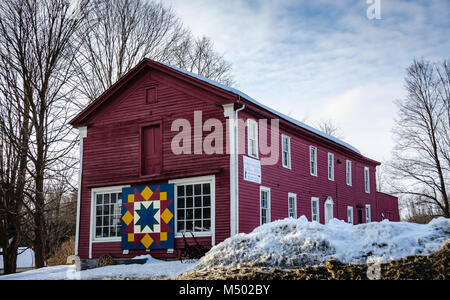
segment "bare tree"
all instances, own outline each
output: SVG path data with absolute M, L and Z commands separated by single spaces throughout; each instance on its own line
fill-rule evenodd
M 448 62 L 436 64 L 423 60 L 415 60 L 407 70 L 407 74 L 405 80 L 406 84 L 407 96 L 403 101 L 396 101 L 399 111 L 394 132 L 396 143 L 393 155 L 392 165 L 396 182 L 396 189 L 399 194 L 409 196 L 410 199 L 420 199 L 420 203 L 427 206 L 432 205 L 439 209 L 441 216 L 450 217 L 449 202 L 450 164 L 449 158 L 450 148 L 449 131 L 450 133 L 449 105 L 450 75 Z
M 195 38 L 189 35 L 185 40 L 174 49 L 173 54 L 169 63 L 171 63 L 175 66 L 188 71 L 216 81 L 225 85 L 230 86 L 235 84 L 233 77 L 231 75 L 231 63 L 227 62 L 222 55 L 218 54 L 214 49 L 214 45 L 211 39 L 206 37 L 200 38 Z
M 22 141 L 27 154 L 23 170 L 27 170 L 33 186 L 24 191 L 25 197 L 22 204 L 32 217 L 33 223 L 33 244 L 37 267 L 44 267 L 46 258 L 46 240 L 47 236 L 45 220 L 46 202 L 46 181 L 57 172 L 56 166 L 63 164 L 70 168 L 73 162 L 67 160 L 68 155 L 75 144 L 75 140 L 71 134 L 71 129 L 67 124 L 74 110 L 70 107 L 72 90 L 68 88 L 67 82 L 74 74 L 73 62 L 79 46 L 73 38 L 84 18 L 74 18 L 68 2 L 64 0 L 3 0 L 0 5 L 0 38 L 2 49 L 2 70 L 9 70 L 11 85 L 24 88 L 15 92 L 16 98 L 8 96 L 5 101 L 15 105 L 23 118 L 24 125 L 28 130 L 27 139 Z M 88 2 L 84 1 L 80 4 L 83 9 Z M 10 131 L 10 142 L 14 140 Z
M 214 51 L 212 42 L 208 39 L 195 40 L 172 10 L 158 1 L 150 0 L 94 0 L 83 27 L 79 31 L 77 35 L 81 43 L 81 49 L 76 59 L 79 71 L 74 84 L 79 94 L 90 101 L 94 100 L 137 64 L 145 57 L 186 69 L 195 73 L 226 84 L 231 83 L 230 64 Z M 79 105 L 84 106 L 85 102 Z
M 333 120 L 329 119 L 327 120 L 323 120 L 317 123 L 317 125 L 318 129 L 329 135 L 343 140 L 344 136 L 342 133 L 340 128 Z

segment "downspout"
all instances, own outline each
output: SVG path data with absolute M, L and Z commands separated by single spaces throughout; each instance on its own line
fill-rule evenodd
M 238 145 L 239 139 L 239 130 L 238 126 L 239 122 L 238 113 L 246 108 L 245 104 L 243 104 L 241 108 L 237 109 L 235 112 L 235 132 L 236 130 L 235 139 L 236 139 L 235 144 L 235 151 L 236 155 L 235 164 L 235 170 L 236 186 L 235 190 L 236 194 L 236 226 L 236 230 L 235 234 L 239 234 L 239 143 Z M 240 100 L 240 95 L 239 98 Z
M 77 203 L 77 209 L 76 224 L 75 245 L 75 255 L 78 256 L 79 235 L 80 229 L 80 222 L 81 200 L 82 179 L 83 161 L 83 142 L 85 137 L 86 139 L 87 135 L 87 127 L 80 127 L 79 129 L 78 127 L 80 138 L 79 146 L 80 156 L 80 162 L 78 178 L 78 182 Z
M 246 105 L 244 105 L 239 109 L 235 111 L 234 108 L 234 103 L 232 103 L 223 105 L 224 111 L 224 115 L 229 121 L 228 123 L 230 160 L 230 236 L 234 236 L 239 232 L 238 225 L 239 224 L 238 211 L 239 207 L 238 202 L 239 195 L 238 186 L 239 171 L 238 152 L 238 113 L 244 109 Z

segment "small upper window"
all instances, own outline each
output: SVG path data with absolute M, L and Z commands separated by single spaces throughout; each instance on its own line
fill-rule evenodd
M 317 176 L 317 148 L 313 146 L 310 146 L 310 174 L 314 176 Z
M 254 120 L 250 119 L 247 121 L 248 141 L 247 139 L 248 145 L 248 156 L 255 158 L 259 158 L 258 141 L 258 123 Z
M 151 87 L 146 90 L 146 103 L 149 104 L 156 103 L 157 101 L 157 91 L 156 87 Z
M 348 160 L 346 162 L 346 181 L 347 185 L 351 186 L 352 184 L 352 162 Z
M 334 181 L 334 154 L 330 153 L 328 153 L 328 179 L 332 181 Z
M 370 193 L 370 179 L 369 168 L 365 167 L 364 170 L 364 188 L 366 193 Z
M 282 159 L 283 167 L 291 169 L 291 154 L 290 137 L 286 136 L 287 135 L 282 135 Z

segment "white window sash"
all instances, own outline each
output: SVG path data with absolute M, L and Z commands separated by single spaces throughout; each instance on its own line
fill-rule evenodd
M 332 181 L 334 181 L 334 154 L 330 153 L 328 153 L 328 179 Z
M 316 147 L 310 146 L 310 174 L 313 176 L 317 176 L 317 149 Z
M 320 218 L 319 203 L 319 199 L 314 197 L 312 197 L 311 202 L 311 220 L 314 221 L 320 222 Z
M 369 168 L 365 167 L 364 170 L 364 185 L 365 191 L 366 193 L 370 193 L 370 177 Z
M 346 163 L 346 182 L 348 186 L 352 186 L 352 162 L 347 160 Z
M 287 135 L 282 135 L 282 161 L 283 167 L 290 169 L 291 167 L 291 154 L 290 137 L 286 136 Z
M 255 120 L 249 119 L 248 118 L 247 125 L 247 131 L 248 131 L 247 135 L 248 139 L 247 138 L 248 148 L 248 156 L 256 158 L 259 158 L 258 137 L 258 124 Z
M 260 187 L 260 225 L 270 223 L 271 219 L 271 212 L 270 214 L 271 207 L 270 192 L 270 188 L 262 187 Z M 265 205 L 263 207 L 263 199 L 265 203 L 264 202 Z M 265 200 L 263 197 L 263 195 L 265 195 Z M 263 217 L 263 213 L 264 211 L 264 215 Z

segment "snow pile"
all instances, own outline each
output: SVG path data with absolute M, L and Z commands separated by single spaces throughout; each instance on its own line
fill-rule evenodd
M 158 277 L 163 277 L 172 278 L 192 270 L 195 266 L 195 262 L 183 263 L 179 261 L 173 261 L 169 262 L 158 260 L 148 255 L 134 258 L 139 259 L 147 258 L 146 264 L 116 265 L 93 269 L 77 272 L 74 265 L 70 266 L 56 266 L 43 268 L 26 272 L 9 275 L 0 276 L 0 280 L 86 280 L 93 280 L 109 278 L 123 278 L 144 279 Z
M 327 225 L 322 225 L 316 222 L 308 222 L 305 216 L 298 219 L 290 218 L 266 224 L 257 228 L 251 234 L 239 234 L 212 248 L 198 263 L 196 269 L 200 269 L 212 267 L 236 267 L 242 264 L 248 264 L 256 266 L 279 267 L 294 267 L 322 265 L 329 259 L 336 259 L 344 263 L 366 263 L 386 261 L 418 254 L 426 255 L 439 250 L 446 239 L 450 239 L 450 220 L 443 218 L 436 219 L 426 225 L 422 225 L 402 222 L 396 223 L 387 221 L 357 225 L 353 225 L 334 219 Z

